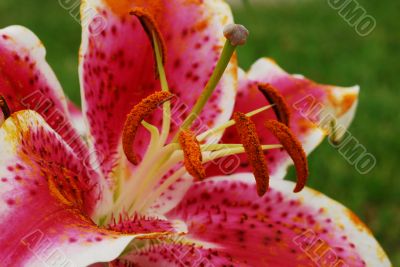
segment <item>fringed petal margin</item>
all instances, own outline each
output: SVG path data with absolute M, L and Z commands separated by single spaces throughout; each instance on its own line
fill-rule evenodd
M 234 262 L 231 256 L 227 253 L 219 252 L 215 250 L 203 248 L 189 243 L 185 244 L 175 240 L 171 240 L 173 244 L 168 244 L 154 245 L 147 248 L 139 250 L 123 257 L 111 263 L 110 267 L 142 266 L 150 267 L 155 266 L 179 267 L 188 266 L 202 266 L 206 267 L 219 266 L 239 266 L 237 265 L 232 265 Z M 242 264 L 241 267 L 248 266 Z

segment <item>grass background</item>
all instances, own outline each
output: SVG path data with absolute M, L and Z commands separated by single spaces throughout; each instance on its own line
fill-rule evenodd
M 357 117 L 349 131 L 377 158 L 377 165 L 368 175 L 361 175 L 333 148 L 326 142 L 313 153 L 310 158 L 311 177 L 309 185 L 346 205 L 358 214 L 371 228 L 393 262 L 394 266 L 400 266 L 400 195 L 397 174 L 400 157 L 400 118 L 399 111 L 400 90 L 398 81 L 400 68 L 400 23 L 398 19 L 400 8 L 400 2 L 391 0 L 357 0 L 377 22 L 377 27 L 368 37 L 360 37 L 328 4 L 326 0 L 308 0 L 270 4 L 265 0 L 263 7 L 253 5 L 251 10 L 239 6 L 234 8 L 236 21 L 246 25 L 252 32 L 248 45 L 240 49 L 239 56 L 241 66 L 246 69 L 258 58 L 262 56 L 272 57 L 285 69 L 290 72 L 303 74 L 319 82 L 344 86 L 360 84 L 362 89 Z M 61 8 L 56 0 L 0 0 L 0 28 L 16 23 L 27 26 L 39 36 L 47 48 L 49 62 L 54 69 L 66 92 L 77 104 L 80 100 L 77 70 L 77 53 L 80 41 L 80 26 L 69 12 Z M 71 12 L 78 18 L 78 8 Z

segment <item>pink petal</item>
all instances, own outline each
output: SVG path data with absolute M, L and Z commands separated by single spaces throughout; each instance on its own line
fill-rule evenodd
M 124 1 L 103 0 L 99 1 L 89 0 L 84 2 L 82 17 L 84 22 L 80 72 L 84 101 L 84 113 L 87 118 L 93 138 L 93 145 L 102 160 L 102 171 L 108 175 L 112 171 L 121 155 L 119 150 L 122 129 L 128 112 L 143 98 L 160 88 L 159 81 L 155 80 L 153 52 L 147 36 L 136 18 L 127 14 L 134 7 L 145 7 L 155 18 L 166 43 L 168 53 L 167 58 L 166 71 L 171 91 L 178 96 L 178 101 L 173 106 L 174 131 L 191 109 L 210 75 L 221 50 L 224 40 L 222 32 L 224 25 L 233 20 L 228 6 L 221 1 L 209 0 L 199 2 L 182 0 L 174 1 L 159 0 L 150 2 L 140 0 Z M 203 125 L 208 127 L 227 120 L 232 112 L 235 93 L 234 86 L 236 79 L 236 65 L 233 60 L 215 95 L 202 114 Z M 141 130 L 137 139 L 136 149 L 142 156 L 149 142 L 147 133 Z M 160 126 L 160 112 L 148 121 Z
M 127 230 L 122 233 L 97 227 L 89 216 L 101 196 L 99 186 L 92 173 L 88 172 L 69 146 L 45 122 L 35 111 L 19 111 L 6 120 L 0 129 L 0 143 L 1 147 L 0 168 L 0 228 L 3 232 L 0 236 L 0 256 L 1 264 L 5 266 L 65 266 L 86 266 L 93 263 L 114 260 L 134 238 L 144 238 L 171 231 L 171 224 L 149 219 L 141 222 L 144 226 L 151 225 L 150 229 L 142 234 Z
M 58 81 L 55 75 L 45 60 L 46 51 L 40 40 L 29 30 L 20 26 L 11 26 L 0 30 L 0 67 L 1 71 L 0 80 L 0 92 L 5 98 L 12 112 L 16 112 L 20 110 L 29 109 L 37 111 L 57 133 L 61 135 L 81 158 L 82 160 L 86 159 L 88 152 L 87 146 L 82 141 L 79 135 L 71 124 L 67 108 L 66 98 Z
M 49 214 L 51 214 L 34 221 L 37 224 L 25 223 L 32 218 L 27 218 L 15 228 L 15 221 L 9 222 L 7 227 L 1 229 L 9 229 L 13 236 L 2 241 L 1 247 L 2 251 L 0 257 L 4 266 L 86 266 L 90 264 L 102 261 L 111 261 L 119 256 L 125 248 L 135 237 L 134 235 L 121 235 L 115 232 L 105 230 L 97 227 L 88 219 L 81 215 L 75 210 L 64 210 L 48 209 Z
M 358 86 L 347 88 L 318 84 L 299 75 L 290 75 L 283 70 L 270 59 L 261 59 L 253 65 L 248 73 L 241 72 L 239 86 L 239 92 L 236 100 L 235 111 L 249 112 L 269 104 L 257 87 L 257 83 L 269 83 L 282 93 L 292 113 L 290 125 L 291 129 L 297 136 L 302 143 L 307 153 L 309 153 L 320 144 L 328 132 L 319 126 L 331 126 L 326 118 L 335 118 L 342 129 L 346 130 L 354 117 L 359 89 Z M 211 165 L 207 170 L 209 176 L 239 172 L 246 172 L 250 170 L 246 155 L 241 155 L 218 161 L 218 164 Z M 266 152 L 271 177 L 280 179 L 286 175 L 287 167 L 293 163 L 286 152 L 281 150 L 272 150 Z M 272 109 L 252 118 L 256 124 L 261 143 L 266 144 L 274 144 L 279 143 L 263 125 L 267 119 L 277 119 Z M 222 141 L 226 143 L 237 143 L 241 141 L 235 131 L 234 126 L 225 132 Z
M 67 145 L 44 121 L 38 114 L 32 111 L 20 111 L 12 115 L 2 126 L 0 130 L 0 142 L 2 147 L 0 161 L 1 182 L 0 187 L 0 227 L 2 231 L 0 238 L 0 256 L 3 265 L 24 266 L 37 266 L 43 260 L 48 260 L 51 266 L 52 261 L 74 262 L 82 264 L 90 263 L 95 257 L 107 259 L 114 259 L 132 238 L 122 236 L 117 238 L 115 233 L 99 230 L 85 214 L 91 212 L 97 200 L 98 191 L 81 162 Z M 110 251 L 106 255 L 95 255 L 106 248 Z
M 370 266 L 390 266 L 389 260 L 370 232 L 365 226 L 351 211 L 320 193 L 308 188 L 298 194 L 293 194 L 292 190 L 294 186 L 292 182 L 275 179 L 271 180 L 271 189 L 261 198 L 257 197 L 253 174 L 238 174 L 228 177 L 212 178 L 203 182 L 197 183 L 188 191 L 185 197 L 179 205 L 167 215 L 169 219 L 178 219 L 187 223 L 189 234 L 185 237 L 190 240 L 194 240 L 206 248 L 212 248 L 221 253 L 227 253 L 233 257 L 238 267 L 241 263 L 253 266 L 316 266 Z

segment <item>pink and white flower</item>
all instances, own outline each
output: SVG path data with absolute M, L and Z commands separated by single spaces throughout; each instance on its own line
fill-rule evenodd
M 330 131 L 319 125 L 325 113 L 331 114 L 335 123 L 347 127 L 353 118 L 357 101 L 358 87 L 346 88 L 318 84 L 301 76 L 288 74 L 269 59 L 259 59 L 247 73 L 239 69 L 234 55 L 212 95 L 200 110 L 198 118 L 189 130 L 179 130 L 209 82 L 224 45 L 223 28 L 234 21 L 229 8 L 222 0 L 176 0 L 172 1 L 84 0 L 81 12 L 96 11 L 96 16 L 84 17 L 79 72 L 81 82 L 82 110 L 76 108 L 65 96 L 57 79 L 45 60 L 45 50 L 39 39 L 25 27 L 13 26 L 0 30 L 0 108 L 0 227 L 0 259 L 4 266 L 81 266 L 104 263 L 112 266 L 390 266 L 389 260 L 366 226 L 350 211 L 340 204 L 309 188 L 293 194 L 294 183 L 282 180 L 293 157 L 299 174 L 298 192 L 303 187 L 308 170 L 302 147 L 309 154 Z M 307 118 L 296 106 L 307 95 L 316 101 L 309 108 L 321 105 L 324 111 Z M 222 168 L 216 159 L 236 154 L 242 164 L 235 169 Z M 98 18 L 103 18 L 104 27 L 100 32 L 93 30 L 98 24 Z M 265 122 L 278 118 L 290 126 L 275 122 L 265 126 Z M 211 161 L 206 170 L 201 165 Z M 266 161 L 262 154 L 260 150 L 266 150 Z M 161 103 L 164 108 L 153 109 Z

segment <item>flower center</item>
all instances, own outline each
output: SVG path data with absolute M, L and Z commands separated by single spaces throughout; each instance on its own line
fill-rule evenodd
M 170 101 L 173 97 L 169 90 L 164 68 L 166 47 L 155 21 L 144 9 L 135 9 L 129 13 L 138 17 L 152 42 L 158 74 L 160 80 L 162 91 L 153 94 L 144 99 L 132 109 L 127 118 L 123 133 L 123 146 L 126 157 L 132 164 L 137 165 L 134 175 L 114 197 L 115 203 L 114 214 L 144 214 L 165 191 L 178 180 L 188 174 L 197 181 L 205 179 L 206 173 L 204 163 L 234 154 L 246 153 L 255 175 L 258 193 L 261 197 L 268 190 L 269 180 L 268 167 L 264 157 L 263 150 L 285 148 L 294 161 L 298 175 L 298 183 L 295 190 L 297 192 L 303 188 L 308 175 L 307 160 L 301 145 L 288 128 L 290 117 L 289 109 L 283 97 L 278 91 L 268 84 L 259 84 L 259 89 L 271 105 L 263 107 L 246 114 L 240 113 L 234 113 L 234 119 L 214 128 L 198 134 L 193 133 L 190 129 L 202 111 L 215 90 L 235 51 L 237 46 L 245 43 L 249 32 L 242 25 L 230 25 L 224 30 L 224 34 L 227 39 L 219 60 L 208 82 L 189 115 L 182 124 L 174 137 L 170 139 L 171 117 L 171 105 Z M 267 121 L 266 126 L 277 138 L 282 144 L 261 144 L 251 117 L 271 108 L 275 111 L 278 121 Z M 141 125 L 150 132 L 151 140 L 147 150 L 140 164 L 135 154 L 134 143 L 137 130 Z M 226 128 L 236 125 L 241 144 L 215 144 L 208 141 L 210 137 L 220 135 Z M 163 121 L 161 130 L 143 120 L 161 105 L 163 106 Z

